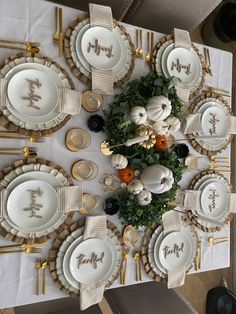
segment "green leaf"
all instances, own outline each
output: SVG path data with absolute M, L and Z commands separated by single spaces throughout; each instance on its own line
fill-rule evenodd
M 163 78 L 159 77 L 154 81 L 154 85 L 160 87 L 164 86 L 163 85 Z
M 160 87 L 156 87 L 155 90 L 154 95 L 157 96 L 161 96 L 162 92 Z

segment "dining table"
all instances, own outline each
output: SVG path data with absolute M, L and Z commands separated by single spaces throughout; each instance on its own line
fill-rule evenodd
M 80 185 L 84 192 L 103 196 L 105 198 L 111 195 L 111 192 L 105 192 L 99 182 L 104 173 L 113 173 L 114 170 L 110 162 L 110 156 L 104 156 L 100 150 L 100 144 L 106 137 L 104 132 L 92 133 L 87 126 L 87 120 L 91 114 L 82 109 L 80 115 L 72 117 L 67 124 L 52 136 L 46 138 L 45 143 L 30 143 L 38 149 L 38 156 L 45 159 L 50 160 L 60 165 L 70 174 L 72 166 L 78 159 L 88 159 L 94 161 L 98 166 L 98 176 L 92 181 L 79 183 L 74 179 L 74 185 Z M 59 58 L 58 47 L 54 45 L 52 40 L 55 26 L 54 11 L 56 4 L 42 0 L 0 0 L 0 39 L 40 42 L 40 53 L 51 58 L 61 65 L 69 74 L 75 85 L 76 90 L 83 92 L 87 87 L 72 74 L 63 56 Z M 0 256 L 0 308 L 12 307 L 65 297 L 64 293 L 57 288 L 48 271 L 46 275 L 47 286 L 46 294 L 37 296 L 35 292 L 35 282 L 36 274 L 34 265 L 37 254 L 8 254 Z M 202 245 L 201 268 L 197 272 L 203 272 L 230 267 L 230 241 L 211 247 L 208 242 L 209 236 L 230 237 L 230 223 L 219 230 L 209 234 L 196 228 L 197 235 L 203 239 Z M 232 62 L 233 58 L 230 52 L 208 47 L 210 52 L 212 76 L 206 74 L 205 85 L 228 91 L 231 95 L 232 85 Z M 88 147 L 77 152 L 70 152 L 65 145 L 65 137 L 68 129 L 79 127 L 91 132 L 91 141 Z M 151 280 L 142 269 L 142 281 L 136 281 L 135 274 L 135 262 L 130 254 L 127 267 L 126 285 L 141 284 Z M 149 73 L 150 69 L 149 65 L 142 58 L 136 58 L 133 72 L 129 80 L 133 80 Z M 63 10 L 63 30 L 65 31 L 70 23 L 84 12 L 64 6 L 60 6 Z M 201 169 L 185 172 L 180 182 L 181 189 L 187 189 L 192 179 Z M 5 140 L 0 138 L 0 147 L 27 146 L 27 141 Z M 198 153 L 189 145 L 190 153 L 195 156 L 201 157 L 199 164 L 202 170 L 208 167 L 208 158 Z M 0 156 L 0 169 L 16 160 L 17 156 Z M 0 63 L 4 62 L 4 59 L 17 53 L 13 50 L 0 48 Z M 117 214 L 112 216 L 106 218 L 111 221 L 122 231 L 124 227 Z M 125 27 L 134 42 L 137 26 L 122 23 Z M 182 131 L 178 131 L 174 134 L 176 139 L 186 139 L 183 143 L 188 143 L 187 138 Z M 231 144 L 219 155 L 231 158 Z M 43 248 L 42 256 L 47 257 L 52 241 L 49 240 L 48 245 Z M 146 36 L 147 30 L 143 28 L 143 48 L 145 52 L 147 47 Z M 163 34 L 154 31 L 154 44 L 159 41 Z M 125 287 L 125 285 L 120 285 L 119 278 L 110 288 Z M 0 237 L 0 246 L 13 243 Z M 201 54 L 205 45 L 195 43 Z M 111 102 L 114 96 L 106 96 L 106 106 Z M 225 172 L 224 176 L 230 180 L 230 172 Z M 82 214 L 76 213 L 73 219 L 78 219 Z M 193 267 L 187 276 L 196 272 Z M 228 103 L 231 107 L 231 98 L 227 97 Z M 114 94 L 120 93 L 120 89 L 115 89 Z

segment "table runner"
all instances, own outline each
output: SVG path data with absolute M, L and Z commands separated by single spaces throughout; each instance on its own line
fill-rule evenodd
M 83 91 L 86 86 L 79 82 L 70 71 L 64 58 L 58 58 L 58 47 L 54 46 L 51 39 L 54 31 L 54 10 L 55 4 L 40 0 L 0 0 L 0 38 L 37 41 L 41 41 L 41 53 L 53 59 L 68 71 L 75 84 L 75 90 Z M 0 288 L 1 293 L 0 308 L 20 305 L 64 297 L 64 293 L 59 290 L 47 273 L 47 294 L 38 297 L 32 294 L 35 284 L 35 271 L 33 265 L 36 256 L 17 256 L 11 257 L 6 255 L 1 257 L 1 266 L 0 273 L 1 277 Z M 110 157 L 106 157 L 100 154 L 99 145 L 105 136 L 101 133 L 93 134 L 90 146 L 86 150 L 82 150 L 78 154 L 67 151 L 64 144 L 66 132 L 73 127 L 81 127 L 87 129 L 87 118 L 91 115 L 81 109 L 80 116 L 72 118 L 65 127 L 57 132 L 52 138 L 48 138 L 43 145 L 39 144 L 39 156 L 53 161 L 64 167 L 69 174 L 72 164 L 80 158 L 89 158 L 99 164 L 99 174 L 95 181 L 83 184 L 84 192 L 103 195 L 102 187 L 98 183 L 103 173 L 114 171 L 110 164 Z M 232 84 L 232 55 L 227 52 L 210 48 L 213 76 L 206 75 L 206 81 L 208 85 L 230 91 Z M 230 256 L 228 243 L 210 249 L 205 242 L 202 254 L 202 266 L 201 271 L 205 271 L 229 266 Z M 65 30 L 69 23 L 76 19 L 81 12 L 70 8 L 63 7 L 63 25 Z M 134 71 L 130 80 L 137 78 L 149 72 L 149 66 L 140 59 L 136 59 Z M 126 284 L 135 284 L 135 261 L 130 257 L 127 270 Z M 184 175 L 180 185 L 185 190 L 196 173 L 192 172 Z M 2 49 L 0 53 L 0 62 L 14 53 L 10 50 Z M 16 158 L 1 157 L 0 164 L 1 169 Z M 129 25 L 124 25 L 134 41 L 136 27 Z M 217 233 L 219 237 L 229 235 L 229 226 Z M 120 223 L 117 216 L 111 216 L 110 220 L 120 227 Z M 154 43 L 161 39 L 164 34 L 154 33 Z M 197 234 L 207 240 L 209 235 L 197 229 Z M 146 49 L 146 32 L 143 30 L 143 48 Z M 14 139 L 1 145 L 16 146 Z M 143 282 L 150 280 L 148 276 L 142 270 Z M 225 157 L 230 155 L 230 146 L 224 152 Z M 175 138 L 183 138 L 183 134 L 179 131 Z M 44 248 L 43 256 L 47 256 L 49 248 Z M 190 153 L 198 155 L 189 144 Z M 0 237 L 1 245 L 8 243 Z M 112 287 L 120 286 L 118 280 Z M 202 45 L 196 45 L 202 53 Z M 25 145 L 25 140 L 17 144 Z M 114 93 L 119 92 L 115 89 Z

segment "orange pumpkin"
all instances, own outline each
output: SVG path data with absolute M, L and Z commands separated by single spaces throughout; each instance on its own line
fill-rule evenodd
M 129 184 L 135 177 L 135 171 L 134 169 L 130 167 L 125 167 L 127 168 L 119 169 L 118 172 L 118 176 L 121 181 L 127 184 Z
M 162 135 L 157 135 L 156 138 L 156 144 L 155 142 L 154 147 L 159 151 L 163 151 L 167 149 L 168 149 L 168 140 L 166 136 Z

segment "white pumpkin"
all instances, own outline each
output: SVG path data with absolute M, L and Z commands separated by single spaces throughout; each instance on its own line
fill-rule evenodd
M 179 119 L 175 117 L 169 117 L 164 121 L 167 123 L 169 132 L 170 131 L 174 131 L 172 132 L 179 130 L 181 124 Z
M 143 170 L 140 176 L 140 180 L 141 180 L 145 189 L 155 194 L 160 194 L 170 190 L 174 182 L 173 174 L 171 170 L 164 166 L 158 164 L 147 167 Z
M 141 181 L 137 179 L 135 179 L 130 183 L 128 184 L 127 188 L 129 192 L 135 195 L 139 194 L 143 189 L 143 185 Z
M 131 109 L 130 113 L 130 117 L 131 121 L 138 125 L 144 124 L 146 122 L 147 118 L 147 113 L 145 108 L 141 106 L 135 106 Z
M 148 119 L 152 121 L 164 120 L 166 118 L 170 115 L 172 107 L 171 104 L 171 102 L 167 97 L 163 96 L 152 96 L 154 97 L 150 98 L 146 107 Z
M 160 135 L 168 135 L 169 133 L 168 125 L 165 121 L 159 120 L 155 122 L 154 122 L 152 126 L 155 132 L 155 134 Z
M 144 206 L 150 204 L 152 200 L 152 195 L 149 191 L 145 190 L 143 190 L 138 194 L 137 199 L 138 197 L 138 203 L 142 206 Z
M 111 163 L 114 168 L 118 169 L 122 169 L 127 167 L 128 163 L 128 161 L 126 157 L 120 154 L 114 154 L 111 159 Z

